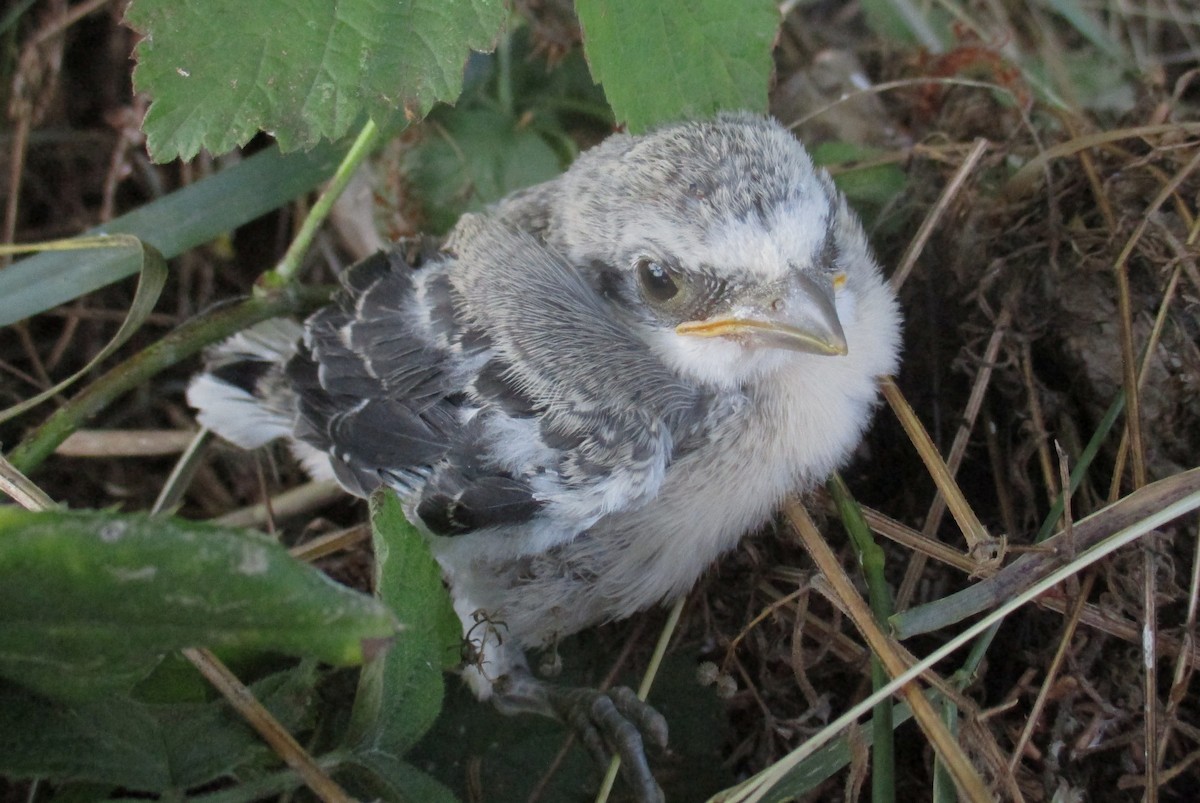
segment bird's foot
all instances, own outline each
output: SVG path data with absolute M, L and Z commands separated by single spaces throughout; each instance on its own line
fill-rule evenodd
M 646 738 L 662 749 L 667 746 L 668 730 L 666 719 L 650 705 L 642 701 L 628 687 L 618 687 L 601 692 L 596 689 L 559 686 L 541 681 L 525 671 L 516 671 L 499 678 L 493 687 L 495 704 L 504 713 L 533 712 L 554 717 L 570 726 L 599 765 L 604 767 L 613 753 L 621 757 L 621 775 L 634 791 L 640 803 L 663 803 L 665 798 L 650 769 L 645 748 Z

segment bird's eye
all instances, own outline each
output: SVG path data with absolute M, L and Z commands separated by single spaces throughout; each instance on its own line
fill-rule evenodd
M 641 258 L 636 264 L 637 273 L 643 291 L 648 299 L 653 302 L 660 303 L 668 302 L 678 294 L 680 289 L 672 271 L 661 263 L 648 258 Z

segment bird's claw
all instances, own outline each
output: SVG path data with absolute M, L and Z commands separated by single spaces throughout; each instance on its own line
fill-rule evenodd
M 534 678 L 525 671 L 517 670 L 496 680 L 494 701 L 501 712 L 512 713 L 518 711 L 537 712 L 557 718 L 569 726 L 600 765 L 606 766 L 612 754 L 620 756 L 622 776 L 634 791 L 639 803 L 663 803 L 665 798 L 650 769 L 645 750 L 646 739 L 663 749 L 668 743 L 668 728 L 666 719 L 650 705 L 640 700 L 628 687 L 618 687 L 602 692 L 594 689 L 556 686 Z
M 628 687 L 617 687 L 604 692 L 586 688 L 562 688 L 550 686 L 547 690 L 549 703 L 559 718 L 571 726 L 593 758 L 603 767 L 613 753 L 620 756 L 622 776 L 635 792 L 640 803 L 662 803 L 664 796 L 650 769 L 645 750 L 646 738 L 662 749 L 667 746 L 668 730 L 666 719 L 651 706 L 640 700 Z

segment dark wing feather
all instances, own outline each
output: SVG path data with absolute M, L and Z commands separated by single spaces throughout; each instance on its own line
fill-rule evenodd
M 449 398 L 455 389 L 447 355 L 423 330 L 414 303 L 414 271 L 398 250 L 374 255 L 347 270 L 341 278 L 345 289 L 336 301 L 308 319 L 303 344 L 285 370 L 298 398 L 296 437 L 330 456 L 335 473 L 349 489 L 364 496 L 387 480 L 408 494 L 448 449 L 458 425 L 458 406 Z M 436 263 L 424 269 L 435 271 Z
M 334 474 L 346 488 L 363 497 L 384 483 L 419 501 L 418 515 L 432 532 L 448 535 L 530 520 L 541 506 L 530 487 L 520 479 L 480 458 L 488 415 L 469 399 L 467 387 L 490 342 L 484 333 L 461 326 L 445 259 L 431 260 L 417 274 L 400 251 L 377 254 L 349 268 L 341 278 L 344 289 L 333 304 L 310 317 L 299 353 L 287 364 L 286 373 L 299 401 L 294 436 L 328 455 Z
M 640 506 L 653 497 L 672 458 L 702 430 L 709 399 L 671 374 L 589 280 L 536 239 L 496 222 L 473 218 L 460 225 L 457 249 L 415 272 L 396 254 L 375 256 L 351 268 L 343 279 L 346 290 L 336 303 L 309 318 L 303 345 L 286 370 L 300 399 L 296 437 L 328 454 L 335 473 L 350 490 L 364 495 L 384 483 L 399 489 L 431 533 L 451 535 L 521 526 L 542 532 L 541 543 L 572 538 L 607 513 Z

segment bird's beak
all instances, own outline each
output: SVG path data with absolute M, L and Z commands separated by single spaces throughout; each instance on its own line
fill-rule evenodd
M 687 321 L 675 326 L 678 334 L 702 337 L 724 337 L 741 338 L 766 346 L 828 356 L 848 354 L 848 347 L 834 301 L 835 290 L 844 280 L 844 276 L 828 277 L 795 273 L 781 283 L 772 285 L 767 292 L 756 293 L 729 310 L 703 320 Z

